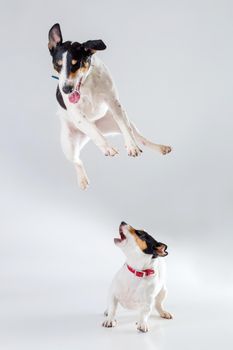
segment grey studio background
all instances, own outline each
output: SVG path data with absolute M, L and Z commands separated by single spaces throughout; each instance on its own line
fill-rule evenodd
M 233 5 L 231 1 L 156 1 L 22 1 L 1 1 L 1 83 L 0 87 L 1 105 L 1 173 L 0 316 L 0 343 L 3 350 L 24 349 L 115 349 L 133 347 L 137 349 L 205 349 L 230 348 L 230 323 L 232 311 L 232 200 L 233 194 L 232 175 L 232 117 Z M 110 159 L 103 156 L 92 142 L 81 153 L 91 181 L 90 189 L 83 193 L 77 186 L 74 168 L 65 158 L 60 147 L 60 128 L 55 97 L 56 81 L 50 78 L 53 71 L 47 45 L 48 30 L 56 21 L 61 24 L 64 39 L 82 41 L 101 38 L 107 45 L 107 50 L 99 54 L 111 71 L 119 91 L 121 100 L 131 118 L 145 135 L 158 142 L 173 145 L 174 152 L 164 157 L 145 149 L 141 158 L 131 159 L 126 154 L 121 137 L 112 138 L 112 144 L 120 148 L 120 156 Z M 161 320 L 154 314 L 150 320 L 150 333 L 145 335 L 136 333 L 134 313 L 118 310 L 118 327 L 111 330 L 101 328 L 109 284 L 114 274 L 124 261 L 123 255 L 112 243 L 122 219 L 139 228 L 144 228 L 169 246 L 167 259 L 169 296 L 165 307 L 176 315 L 173 321 Z

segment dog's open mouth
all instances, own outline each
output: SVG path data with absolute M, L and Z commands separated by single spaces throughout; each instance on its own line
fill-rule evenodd
M 69 94 L 68 98 L 70 103 L 73 103 L 74 104 L 78 102 L 80 98 L 80 93 L 78 91 L 74 90 L 73 92 Z
M 123 242 L 126 238 L 126 237 L 123 233 L 121 226 L 120 225 L 119 232 L 120 238 L 114 238 L 114 242 L 115 244 Z

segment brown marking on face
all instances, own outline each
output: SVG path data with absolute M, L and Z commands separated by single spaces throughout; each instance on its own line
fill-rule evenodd
M 75 79 L 78 73 L 83 73 L 87 72 L 90 66 L 91 65 L 87 62 L 85 62 L 83 66 L 78 69 L 74 72 L 70 72 L 69 77 L 69 79 Z
M 90 65 L 90 63 L 89 62 L 85 62 L 83 66 L 81 68 L 82 71 L 85 72 L 89 69 Z
M 147 245 L 146 241 L 144 241 L 137 236 L 136 231 L 132 226 L 129 226 L 129 231 L 134 238 L 136 242 L 136 243 L 143 252 L 146 248 L 147 250 Z
M 78 60 L 72 59 L 72 63 L 71 61 L 72 65 L 74 65 L 78 62 L 76 61 Z
M 67 78 L 71 79 L 75 79 L 76 76 L 79 70 L 80 69 L 76 70 L 75 72 L 70 72 L 69 77 Z
M 55 61 L 53 65 L 54 65 L 54 69 L 59 73 L 60 72 L 62 67 L 62 62 L 63 64 L 62 60 L 57 60 L 59 61 Z

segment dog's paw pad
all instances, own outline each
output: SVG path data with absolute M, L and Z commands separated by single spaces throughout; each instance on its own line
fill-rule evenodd
M 149 331 L 149 329 L 147 323 L 137 323 L 137 330 L 143 333 L 145 333 Z
M 108 328 L 112 328 L 116 326 L 116 320 L 107 320 L 103 322 L 102 325 L 104 327 Z
M 173 317 L 174 316 L 170 313 L 166 311 L 162 311 L 164 312 L 160 313 L 160 316 L 163 318 L 168 319 L 172 319 Z
M 161 154 L 165 155 L 171 152 L 172 150 L 172 148 L 170 146 L 160 145 L 160 150 Z

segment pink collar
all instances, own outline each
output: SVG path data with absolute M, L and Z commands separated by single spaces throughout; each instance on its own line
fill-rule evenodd
M 136 270 L 127 264 L 126 264 L 129 271 L 133 273 L 135 276 L 140 277 L 150 276 L 155 274 L 155 271 L 152 269 L 138 270 Z

